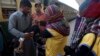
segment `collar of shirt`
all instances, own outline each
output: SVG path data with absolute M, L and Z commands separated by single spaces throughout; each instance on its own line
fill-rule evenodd
M 24 15 L 22 11 L 18 11 L 22 17 Z
M 25 16 L 23 12 L 19 10 L 18 12 L 19 12 L 21 16 L 27 17 L 29 15 Z

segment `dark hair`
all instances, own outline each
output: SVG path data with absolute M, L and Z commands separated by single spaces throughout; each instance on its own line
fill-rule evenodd
M 31 8 L 32 6 L 31 2 L 28 0 L 21 0 L 20 4 L 20 8 L 22 6 L 26 6 Z
M 41 21 L 39 22 L 40 26 L 46 26 L 47 22 L 46 24 L 46 21 Z
M 35 6 L 36 8 L 38 5 L 41 6 L 41 3 L 36 3 Z

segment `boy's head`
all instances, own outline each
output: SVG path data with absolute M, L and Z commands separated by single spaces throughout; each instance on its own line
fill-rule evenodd
M 45 21 L 40 21 L 39 23 L 39 27 L 41 31 L 44 31 L 46 28 L 47 22 Z

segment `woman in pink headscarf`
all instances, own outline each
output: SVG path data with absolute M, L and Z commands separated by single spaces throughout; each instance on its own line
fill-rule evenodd
M 46 46 L 46 56 L 56 56 L 60 55 L 62 56 L 66 53 L 64 53 L 64 48 L 67 42 L 67 37 L 69 33 L 69 26 L 67 26 L 65 25 L 63 20 L 64 18 L 64 17 L 59 8 L 59 7 L 53 4 L 51 5 L 50 5 L 46 8 L 45 13 L 47 17 L 47 29 L 49 33 L 51 33 L 52 36 L 48 38 L 47 37 Z

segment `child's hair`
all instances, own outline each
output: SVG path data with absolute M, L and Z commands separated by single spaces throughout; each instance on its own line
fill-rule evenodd
M 39 6 L 42 7 L 41 3 L 35 3 L 35 7 Z
M 40 26 L 46 26 L 47 22 L 45 21 L 41 21 L 39 22 Z

